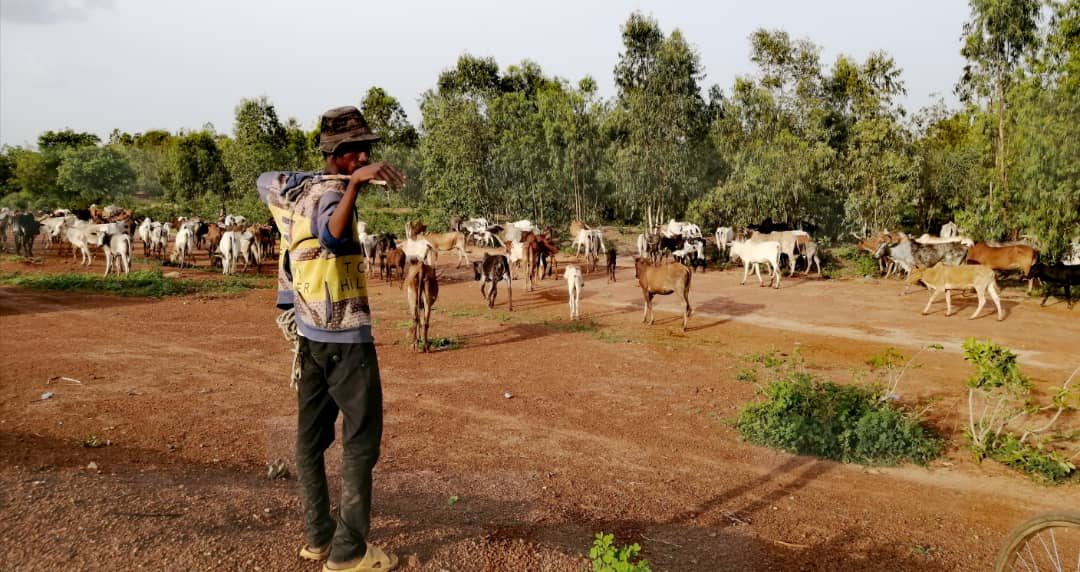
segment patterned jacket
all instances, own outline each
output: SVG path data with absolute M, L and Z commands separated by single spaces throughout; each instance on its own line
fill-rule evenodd
M 282 236 L 282 256 L 279 262 L 278 306 L 283 309 L 295 305 L 298 334 L 314 341 L 345 343 L 364 343 L 372 341 L 370 312 L 367 295 L 362 249 L 356 237 L 355 219 L 347 236 L 341 239 L 331 236 L 328 227 L 329 216 L 336 210 L 344 191 L 344 181 L 322 179 L 321 174 L 268 172 L 260 175 L 257 185 L 262 199 L 268 206 L 277 223 Z

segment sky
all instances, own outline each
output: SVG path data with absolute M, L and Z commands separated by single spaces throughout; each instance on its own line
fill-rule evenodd
M 621 49 L 621 26 L 634 10 L 655 17 L 666 34 L 677 28 L 698 51 L 706 74 L 702 89 L 716 83 L 728 92 L 737 76 L 753 75 L 748 36 L 758 28 L 786 30 L 793 38 L 806 38 L 821 46 L 826 69 L 840 53 L 861 60 L 874 50 L 886 50 L 902 70 L 908 94 L 900 101 L 912 112 L 943 97 L 948 105 L 957 103 L 952 90 L 961 73 L 960 34 L 970 11 L 966 0 L 912 0 L 906 3 L 877 0 L 719 0 L 715 1 L 645 0 L 459 0 L 455 2 L 408 0 L 374 2 L 351 0 L 0 0 L 0 144 L 33 146 L 40 132 L 67 128 L 98 134 L 104 142 L 114 127 L 132 133 L 156 129 L 198 129 L 210 122 L 218 132 L 231 133 L 235 108 L 242 98 L 267 96 L 282 119 L 294 117 L 310 130 L 325 109 L 359 103 L 369 87 L 380 86 L 400 101 L 414 125 L 419 123 L 419 98 L 462 53 L 494 57 L 502 69 L 528 58 L 540 64 L 545 73 L 575 82 L 588 74 L 597 80 L 602 97 L 614 96 L 613 70 Z

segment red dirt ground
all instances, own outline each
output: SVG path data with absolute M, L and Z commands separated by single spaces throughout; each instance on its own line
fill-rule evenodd
M 641 325 L 642 301 L 626 258 L 613 285 L 598 272 L 587 276 L 580 326 L 570 325 L 563 282 L 544 281 L 530 294 L 515 280 L 515 311 L 507 312 L 504 291 L 494 311 L 485 307 L 470 274 L 445 254 L 432 336 L 453 338 L 460 346 L 420 356 L 405 344 L 405 295 L 396 287 L 371 279 L 370 290 L 386 403 L 384 454 L 376 470 L 373 541 L 401 554 L 405 570 L 442 571 L 582 570 L 595 532 L 615 532 L 617 543 L 638 542 L 655 570 L 987 570 L 1008 529 L 1034 513 L 1080 504 L 1078 486 L 1046 487 L 991 462 L 976 464 L 962 447 L 968 368 L 958 346 L 968 335 L 992 339 L 1019 351 L 1022 366 L 1042 390 L 1061 383 L 1080 362 L 1080 312 L 1056 303 L 1043 308 L 1016 288 L 1005 291 L 1006 320 L 968 320 L 975 298 L 960 298 L 961 315 L 945 318 L 943 302 L 924 318 L 925 290 L 901 298 L 899 281 L 785 278 L 780 291 L 739 284 L 741 272 L 711 272 L 693 276 L 691 330 L 683 334 L 672 297 L 659 298 L 656 326 Z M 0 300 L 0 560 L 14 570 L 319 570 L 296 556 L 303 535 L 294 479 L 268 481 L 265 464 L 274 459 L 292 460 L 296 404 L 286 379 L 292 352 L 274 326 L 273 290 L 259 289 L 242 295 L 136 299 L 1 287 Z M 751 354 L 800 347 L 811 371 L 843 381 L 869 357 L 893 345 L 909 356 L 931 341 L 944 344 L 946 350 L 923 353 L 898 388 L 902 403 L 936 402 L 929 417 L 951 438 L 949 453 L 927 467 L 871 468 L 785 454 L 742 443 L 729 421 L 755 394 L 755 384 L 736 380 Z M 2 261 L 0 271 L 76 270 L 69 260 L 46 256 L 45 267 Z M 112 443 L 97 449 L 81 446 L 90 434 Z M 338 445 L 328 457 L 331 479 L 337 478 Z M 1080 426 L 1076 415 L 1059 420 L 1062 428 Z

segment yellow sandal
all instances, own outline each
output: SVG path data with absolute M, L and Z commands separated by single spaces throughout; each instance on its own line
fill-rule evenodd
M 361 559 L 342 563 L 332 563 L 328 560 L 323 567 L 323 572 L 387 572 L 396 569 L 399 562 L 398 557 L 383 550 L 371 544 L 367 544 L 367 550 L 365 554 Z

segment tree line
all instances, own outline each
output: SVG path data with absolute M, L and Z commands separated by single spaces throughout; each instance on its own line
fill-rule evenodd
M 757 29 L 749 38 L 755 72 L 726 86 L 706 85 L 699 53 L 678 29 L 666 33 L 655 19 L 634 12 L 621 28 L 623 47 L 613 71 L 617 93 L 602 99 L 591 76 L 574 82 L 545 74 L 539 63 L 527 60 L 502 69 L 494 59 L 463 54 L 421 96 L 419 125 L 411 124 L 396 97 L 373 86 L 360 101 L 361 110 L 384 139 L 376 154 L 405 168 L 411 180 L 401 196 L 386 197 L 387 203 L 416 206 L 433 215 L 500 215 L 559 225 L 573 219 L 641 224 L 646 217 L 685 218 L 706 226 L 739 226 L 769 218 L 811 229 L 825 240 L 884 229 L 932 231 L 952 219 L 974 239 L 1007 239 L 1034 234 L 1048 259 L 1060 256 L 1080 229 L 1080 136 L 1080 0 L 970 0 L 972 14 L 961 30 L 960 50 L 967 63 L 954 88 L 962 104 L 952 109 L 940 101 L 911 113 L 898 100 L 906 93 L 902 71 L 888 53 L 875 51 L 862 60 L 843 55 L 823 63 L 820 46 L 780 30 Z M 311 132 L 294 119 L 282 121 L 266 97 L 240 101 L 232 134 L 217 133 L 211 124 L 198 131 L 127 133 L 114 131 L 104 143 L 95 135 L 64 130 L 42 133 L 36 149 L 10 147 L 0 153 L 0 203 L 24 209 L 142 201 L 147 207 L 215 217 L 222 208 L 258 220 L 268 216 L 252 190 L 256 174 L 265 170 L 318 170 L 322 162 Z

